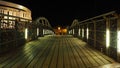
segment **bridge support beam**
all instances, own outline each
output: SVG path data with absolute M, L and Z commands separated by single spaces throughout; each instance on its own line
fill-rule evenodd
M 96 48 L 96 23 L 97 22 L 93 21 L 94 25 L 94 48 Z
M 109 18 L 105 17 L 104 18 L 106 21 L 106 53 L 109 57 L 110 53 L 109 55 L 110 42 L 110 23 Z

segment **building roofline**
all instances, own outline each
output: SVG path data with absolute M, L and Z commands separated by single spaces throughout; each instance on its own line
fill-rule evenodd
M 32 11 L 26 7 L 19 4 L 14 3 L 5 1 L 0 1 L 0 5 L 13 7 L 14 8 L 27 11 L 30 12 Z

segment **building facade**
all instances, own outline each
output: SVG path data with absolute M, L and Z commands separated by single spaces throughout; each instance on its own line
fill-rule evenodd
M 29 34 L 28 33 L 28 27 L 32 26 L 29 24 L 35 24 L 33 23 L 32 22 L 31 11 L 27 8 L 21 5 L 9 2 L 4 1 L 0 1 L 0 53 L 1 53 L 5 51 L 10 50 L 12 48 L 16 48 L 16 46 L 19 46 L 25 43 L 26 39 L 27 40 L 29 39 L 27 38 Z
M 17 20 L 27 22 L 25 21 L 29 21 L 32 20 L 31 13 L 31 11 L 27 8 L 21 5 L 9 2 L 4 1 L 0 1 L 0 14 L 1 28 L 4 29 L 9 28 L 10 29 L 15 28 L 15 21 Z

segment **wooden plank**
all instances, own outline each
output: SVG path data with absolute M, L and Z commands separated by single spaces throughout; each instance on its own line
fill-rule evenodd
M 86 68 L 81 58 L 78 53 L 77 48 L 75 47 L 79 46 L 74 44 L 76 43 L 73 43 L 72 39 L 71 42 L 72 45 L 71 46 L 75 55 L 76 60 L 79 68 Z
M 66 38 L 62 41 L 64 41 L 63 49 L 64 59 L 64 68 L 71 68 L 70 59 L 69 55 L 68 54 L 68 45 L 69 47 L 68 42 L 66 39 Z
M 11 63 L 9 63 L 9 65 L 6 66 L 9 67 L 14 64 L 13 68 L 16 68 L 16 65 L 18 68 L 19 66 L 23 68 L 29 63 L 27 60 L 29 60 L 30 61 L 31 60 L 31 57 L 30 57 L 32 52 L 34 52 L 35 49 L 37 45 L 37 43 L 39 45 L 40 44 L 40 41 L 37 41 L 37 42 L 35 40 L 33 44 L 30 45 L 27 45 L 23 48 L 24 50 L 18 58 L 15 59 L 14 57 L 15 61 Z M 23 59 L 21 60 L 21 59 Z M 34 53 L 35 54 L 35 53 Z M 27 57 L 28 57 L 28 58 Z M 19 61 L 19 62 L 18 62 Z M 23 64 L 24 63 L 24 64 Z M 21 65 L 21 66 L 20 65 Z
M 18 51 L 15 50 L 15 52 L 10 52 L 9 53 L 3 56 L 4 58 L 5 56 L 10 56 L 8 58 L 4 59 L 4 61 L 1 59 L 1 61 L 3 61 L 2 63 L 0 63 L 1 67 L 5 67 L 11 64 L 12 61 L 13 62 L 12 65 L 14 62 L 13 61 L 15 58 L 18 58 L 21 52 L 22 52 L 21 49 L 24 49 L 21 47 L 17 49 Z M 20 51 L 19 51 L 20 50 Z
M 56 47 L 51 61 L 49 68 L 56 68 L 57 66 L 57 61 L 58 55 L 58 51 L 59 47 L 58 49 L 59 44 L 58 44 L 54 46 L 56 46 Z M 56 42 L 58 43 L 58 39 Z
M 34 68 L 41 68 L 43 63 L 44 63 L 44 62 L 48 55 L 50 50 L 50 46 L 48 46 L 46 50 L 44 52 L 39 58 L 37 62 L 34 66 Z
M 84 61 L 83 62 L 87 68 L 92 67 L 92 65 L 89 60 L 86 54 L 85 53 L 83 48 L 81 47 L 83 46 L 78 45 L 80 46 L 76 47 L 80 56 L 82 57 L 80 58 Z M 75 40 L 76 41 L 78 40 L 72 39 L 73 42 Z M 77 43 L 79 42 L 76 42 L 73 44 Z M 82 43 L 82 42 L 81 41 L 81 43 Z
M 87 51 L 88 50 L 83 47 L 82 49 L 84 53 L 88 59 L 92 66 L 90 67 L 95 66 L 99 66 L 99 65 L 90 55 Z
M 69 41 L 71 39 L 68 39 L 68 44 L 70 44 L 68 46 L 69 56 L 71 64 L 71 67 L 74 68 L 78 68 L 78 66 L 76 60 L 74 56 L 74 52 L 73 52 L 71 47 L 71 43 L 70 42 L 72 41 Z
M 18 56 L 20 57 L 15 60 L 17 62 L 11 67 L 13 68 L 22 67 L 20 68 L 25 68 L 29 62 L 28 63 L 28 59 L 30 62 L 34 56 L 32 54 L 34 51 L 36 47 L 34 46 L 27 46 L 29 47 L 25 47 L 24 51 L 25 52 L 20 54 L 22 55 Z M 40 43 L 37 42 L 33 45 L 38 45 Z M 34 54 L 36 54 L 35 52 Z M 9 66 L 11 66 L 10 64 Z M 31 57 L 31 55 L 32 55 L 32 56 Z M 22 60 L 21 61 L 21 59 L 22 59 Z M 18 61 L 19 61 L 19 62 L 18 63 Z M 23 65 L 23 63 L 24 63 L 24 64 Z
M 2 67 L 5 67 L 15 63 L 17 62 L 13 61 L 14 60 L 18 58 L 19 58 L 21 52 L 19 53 L 18 53 L 12 57 L 1 64 Z M 11 64 L 11 62 L 12 62 L 12 63 Z
M 104 64 L 98 57 L 99 56 L 101 55 L 97 55 L 97 56 L 94 54 L 93 55 L 96 56 L 96 57 L 94 57 L 96 60 L 99 64 L 100 65 L 104 65 Z M 77 44 L 82 45 L 82 47 L 87 47 L 87 43 L 86 45 L 83 45 L 80 43 Z M 93 53 L 93 52 L 96 52 L 93 50 L 88 50 Z M 87 49 L 86 48 L 86 50 L 87 50 Z
M 44 41 L 45 40 L 40 40 L 43 42 L 37 46 L 39 46 L 39 48 L 35 50 L 39 51 L 38 52 L 38 53 L 34 58 L 29 64 L 28 66 L 27 64 L 27 68 L 33 68 L 36 63 L 38 60 L 39 56 L 41 56 L 44 52 L 48 46 L 47 47 L 46 42 L 50 42 L 48 40 Z M 41 46 L 41 47 L 40 48 L 40 46 Z
M 92 66 L 100 66 L 101 63 L 99 62 L 101 62 L 98 57 L 91 52 L 91 51 L 86 49 L 86 50 L 94 61 L 96 62 L 95 65 Z
M 111 63 L 115 62 L 113 59 L 104 54 L 103 54 L 97 50 L 93 49 L 89 49 L 91 50 L 95 50 L 96 51 L 92 53 L 96 55 L 101 55 L 99 57 L 103 62 L 107 64 L 107 63 Z M 103 59 L 100 58 L 105 58 Z
M 18 68 L 16 67 L 25 68 L 85 68 L 97 66 L 106 64 L 114 62 L 115 61 L 106 56 L 98 51 L 94 49 L 89 48 L 86 44 L 86 43 L 78 39 L 71 36 L 46 36 L 41 38 L 37 41 L 34 41 L 28 45 L 25 46 L 25 49 L 24 47 L 20 48 L 18 52 L 16 52 L 13 54 L 8 54 L 8 58 L 7 55 L 4 55 L 5 57 L 0 57 L 0 60 L 2 60 L 0 64 L 0 67 L 10 68 Z M 1 59 L 3 58 L 3 60 Z
M 99 66 L 99 64 L 95 61 L 97 60 L 94 60 L 95 55 L 91 55 L 91 51 L 87 49 L 86 50 L 86 46 L 82 47 L 79 46 L 78 42 L 77 44 L 78 40 L 73 40 L 75 41 L 74 45 L 75 43 L 79 49 L 80 48 L 82 49 L 84 53 L 87 57 L 89 61 L 92 65 L 93 66 Z
M 91 52 L 92 55 L 94 55 L 94 59 L 100 64 L 98 65 L 102 65 L 110 63 L 111 62 L 108 62 L 105 58 L 101 57 L 103 55 L 101 55 L 95 52 L 98 52 L 94 49 L 92 49 L 87 46 L 85 46 L 86 50 Z M 80 43 L 79 43 L 80 45 L 82 44 Z
M 63 44 L 61 44 L 65 42 L 60 40 L 62 40 L 62 38 L 60 39 L 58 45 L 59 43 L 59 48 L 58 59 L 57 68 L 63 68 Z
M 32 60 L 34 61 L 31 61 L 31 62 L 28 66 L 27 68 L 35 68 L 39 67 L 40 68 L 45 58 L 47 57 L 47 54 L 50 48 L 49 43 L 45 43 L 47 42 L 51 42 L 49 39 L 48 41 L 44 41 L 44 44 L 40 44 L 44 47 L 41 48 L 44 48 L 40 51 L 39 52 L 37 56 Z M 46 57 L 44 57 L 45 55 Z
M 55 42 L 53 42 L 53 45 L 48 45 L 51 46 L 52 46 L 49 54 L 48 55 L 41 68 L 49 68 L 50 63 L 54 53 L 55 49 L 55 46 L 58 44 Z M 54 41 L 56 41 L 55 39 Z
M 85 47 L 89 50 L 91 50 L 92 54 L 94 54 L 98 59 L 102 61 L 102 64 L 101 65 L 105 64 L 109 64 L 111 62 L 108 61 L 99 54 L 98 55 L 96 50 L 92 51 L 94 50 L 91 49 L 87 47 Z

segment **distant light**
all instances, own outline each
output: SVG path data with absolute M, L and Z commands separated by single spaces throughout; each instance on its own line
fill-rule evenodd
M 84 29 L 82 27 L 82 39 L 84 36 Z
M 69 34 L 72 34 L 72 30 L 69 30 Z
M 71 30 L 70 29 L 69 34 L 71 34 Z
M 66 33 L 67 31 L 67 29 L 63 29 L 63 32 Z
M 26 28 L 25 31 L 25 39 L 29 38 L 28 37 L 28 28 Z
M 62 28 L 58 27 L 58 31 L 59 30 Z
M 120 31 L 118 31 L 117 34 L 117 40 L 118 38 L 117 43 L 117 52 L 120 53 Z
M 39 28 L 37 28 L 37 36 L 39 36 Z
M 43 28 L 43 36 L 45 34 L 45 30 Z
M 108 48 L 110 45 L 110 32 L 108 28 L 106 31 L 106 47 Z
M 73 30 L 73 36 L 74 34 L 74 28 Z
M 69 33 L 70 35 L 70 30 Z
M 78 33 L 79 35 L 80 37 L 80 32 L 81 30 L 80 27 Z

